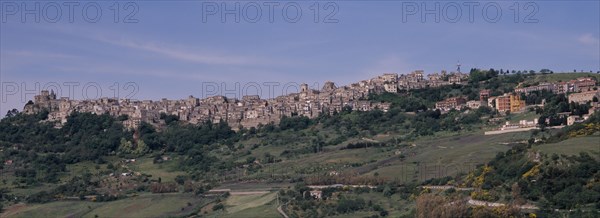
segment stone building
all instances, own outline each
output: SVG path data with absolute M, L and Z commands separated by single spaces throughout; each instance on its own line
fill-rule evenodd
M 449 111 L 453 109 L 459 110 L 463 108 L 465 105 L 467 101 L 465 98 L 461 97 L 452 97 L 454 98 L 449 98 L 442 101 L 438 102 L 435 104 L 435 108 L 438 109 L 443 112 Z
M 480 101 L 487 101 L 491 94 L 491 90 L 488 89 L 484 89 L 479 92 L 479 97 Z
M 585 103 L 593 101 L 594 96 L 595 97 L 599 99 L 600 99 L 600 90 L 596 90 L 598 91 L 589 91 L 578 93 L 573 93 L 569 95 L 568 94 L 568 98 L 569 102 L 575 102 L 581 104 L 585 104 Z

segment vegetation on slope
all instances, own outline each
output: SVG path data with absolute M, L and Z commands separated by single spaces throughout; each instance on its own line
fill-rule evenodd
M 45 202 L 72 197 L 84 199 L 89 195 L 95 195 L 97 201 L 112 200 L 138 193 L 151 192 L 155 193 L 184 191 L 200 194 L 210 187 L 224 181 L 250 180 L 319 183 L 343 181 L 377 184 L 374 191 L 351 191 L 349 197 L 337 196 L 310 213 L 303 209 L 302 205 L 315 205 L 304 193 L 297 190 L 293 193 L 279 193 L 289 197 L 289 202 L 301 209 L 293 209 L 300 217 L 308 214 L 342 216 L 356 213 L 382 216 L 388 212 L 404 210 L 403 214 L 415 214 L 410 209 L 383 205 L 385 201 L 371 204 L 360 196 L 376 192 L 385 197 L 396 196 L 398 201 L 414 202 L 419 193 L 412 189 L 420 180 L 399 184 L 378 173 L 378 168 L 400 163 L 414 155 L 406 152 L 426 150 L 412 149 L 416 141 L 433 136 L 471 134 L 489 125 L 488 118 L 501 116 L 487 107 L 472 110 L 452 111 L 443 114 L 437 110 L 430 110 L 436 102 L 449 97 L 462 96 L 477 100 L 480 89 L 492 89 L 496 95 L 512 91 L 518 83 L 538 80 L 538 75 L 520 74 L 500 76 L 503 72 L 472 70 L 469 84 L 417 90 L 395 94 L 370 95 L 370 100 L 393 103 L 389 111 L 354 111 L 348 107 L 332 114 L 324 114 L 314 119 L 298 116 L 284 117 L 279 124 L 271 123 L 234 132 L 225 122 L 216 123 L 184 124 L 168 114 L 160 117 L 169 125 L 159 130 L 144 122 L 137 130 L 126 130 L 119 122 L 127 117 L 114 118 L 107 114 L 72 113 L 62 129 L 54 128 L 54 124 L 46 121 L 48 113 L 44 112 L 34 115 L 25 115 L 10 111 L 7 118 L 0 120 L 0 162 L 11 161 L 10 165 L 1 165 L 3 174 L 8 174 L 11 187 L 20 190 L 0 190 L 0 202 L 14 201 Z M 549 196 L 530 184 L 532 178 L 550 180 L 573 170 L 558 167 L 563 165 L 588 167 L 590 160 L 585 155 L 571 158 L 560 157 L 561 165 L 544 165 L 526 160 L 525 155 L 517 156 L 529 150 L 512 150 L 515 154 L 505 152 L 487 165 L 491 169 L 482 178 L 480 194 L 474 194 L 475 198 L 490 200 L 510 201 L 505 190 L 517 183 L 523 200 L 541 202 L 548 208 L 584 208 L 596 195 L 588 190 L 581 180 L 565 181 L 563 189 L 559 188 Z M 537 104 L 546 99 L 546 105 L 535 112 L 557 124 L 564 122 L 563 118 L 553 116 L 561 111 L 577 115 L 587 112 L 587 105 L 570 104 L 563 95 L 541 92 L 527 96 L 526 101 Z M 548 138 L 548 142 L 557 142 L 571 138 L 597 134 L 600 121 L 597 114 L 586 122 L 569 127 Z M 149 175 L 148 171 L 123 162 L 130 159 L 153 159 L 149 167 L 159 169 L 165 166 L 162 162 L 170 159 L 178 173 L 169 173 L 169 179 Z M 561 201 L 562 191 L 567 188 L 580 194 L 586 191 L 573 205 Z M 70 169 L 77 164 L 90 164 L 90 169 L 76 176 Z M 429 182 L 439 184 L 466 180 L 459 176 Z M 335 180 L 323 175 L 332 173 L 340 178 L 362 176 L 355 180 Z M 557 167 L 559 174 L 544 175 L 548 167 Z M 584 177 L 597 169 L 592 167 L 581 173 Z M 533 134 L 529 144 L 534 144 L 537 134 Z M 481 178 L 481 168 L 472 175 Z M 593 182 L 589 190 L 596 191 Z M 124 174 L 124 179 L 114 175 Z M 4 176 L 2 183 L 8 186 Z M 410 188 L 398 189 L 403 185 Z M 129 175 L 137 172 L 141 175 Z

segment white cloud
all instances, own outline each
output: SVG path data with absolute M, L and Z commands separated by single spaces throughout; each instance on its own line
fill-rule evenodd
M 210 52 L 192 51 L 181 49 L 177 49 L 178 46 L 130 40 L 119 40 L 103 38 L 97 38 L 97 40 L 114 45 L 156 53 L 177 60 L 197 63 L 201 64 L 224 65 L 260 65 L 269 64 L 270 62 L 264 59 L 255 57 L 242 56 L 226 54 L 220 54 L 216 52 Z
M 257 62 L 257 60 L 252 58 L 237 56 L 206 54 L 197 51 L 193 52 L 180 49 L 175 49 L 174 46 L 168 46 L 160 45 L 156 43 L 148 43 L 130 40 L 111 40 L 103 38 L 99 38 L 100 41 L 108 43 L 119 46 L 131 48 L 146 51 L 152 52 L 183 61 L 185 61 L 203 64 L 220 64 L 243 65 L 252 64 Z
M 70 27 L 60 26 L 50 31 L 57 31 L 74 36 L 112 45 L 131 49 L 148 53 L 157 54 L 175 60 L 199 64 L 214 65 L 251 66 L 289 66 L 297 64 L 297 60 L 292 61 L 286 60 L 276 57 L 263 57 L 257 56 L 255 52 L 249 55 L 245 54 L 234 54 L 235 51 L 228 51 L 209 48 L 203 48 L 196 46 L 191 46 L 187 44 L 179 44 L 160 41 L 162 42 L 149 41 L 133 35 L 126 35 L 109 31 L 99 31 L 95 29 L 84 28 L 80 27 L 75 29 Z
M 598 46 L 600 43 L 600 39 L 597 38 L 592 35 L 593 34 L 588 33 L 588 34 L 581 35 L 577 40 L 581 43 L 588 46 Z

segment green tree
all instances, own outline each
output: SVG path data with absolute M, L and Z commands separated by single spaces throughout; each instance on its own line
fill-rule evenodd
M 217 204 L 212 207 L 213 212 L 214 211 L 223 210 L 225 208 L 223 204 L 221 203 L 219 203 Z
M 13 110 L 8 110 L 6 115 L 4 116 L 8 118 L 17 116 L 19 113 L 20 112 L 16 109 L 11 109 Z
M 137 144 L 137 146 L 134 152 L 133 153 L 138 155 L 142 155 L 147 153 L 149 150 L 148 146 L 147 146 L 143 140 L 139 140 Z
M 133 152 L 133 146 L 131 142 L 126 140 L 125 138 L 121 138 L 120 144 L 118 149 L 120 153 L 129 154 Z

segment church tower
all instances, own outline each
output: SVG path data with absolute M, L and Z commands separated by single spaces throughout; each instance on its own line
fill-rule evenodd
M 304 83 L 300 85 L 300 89 L 301 93 L 305 93 L 308 92 L 308 85 L 305 83 Z

